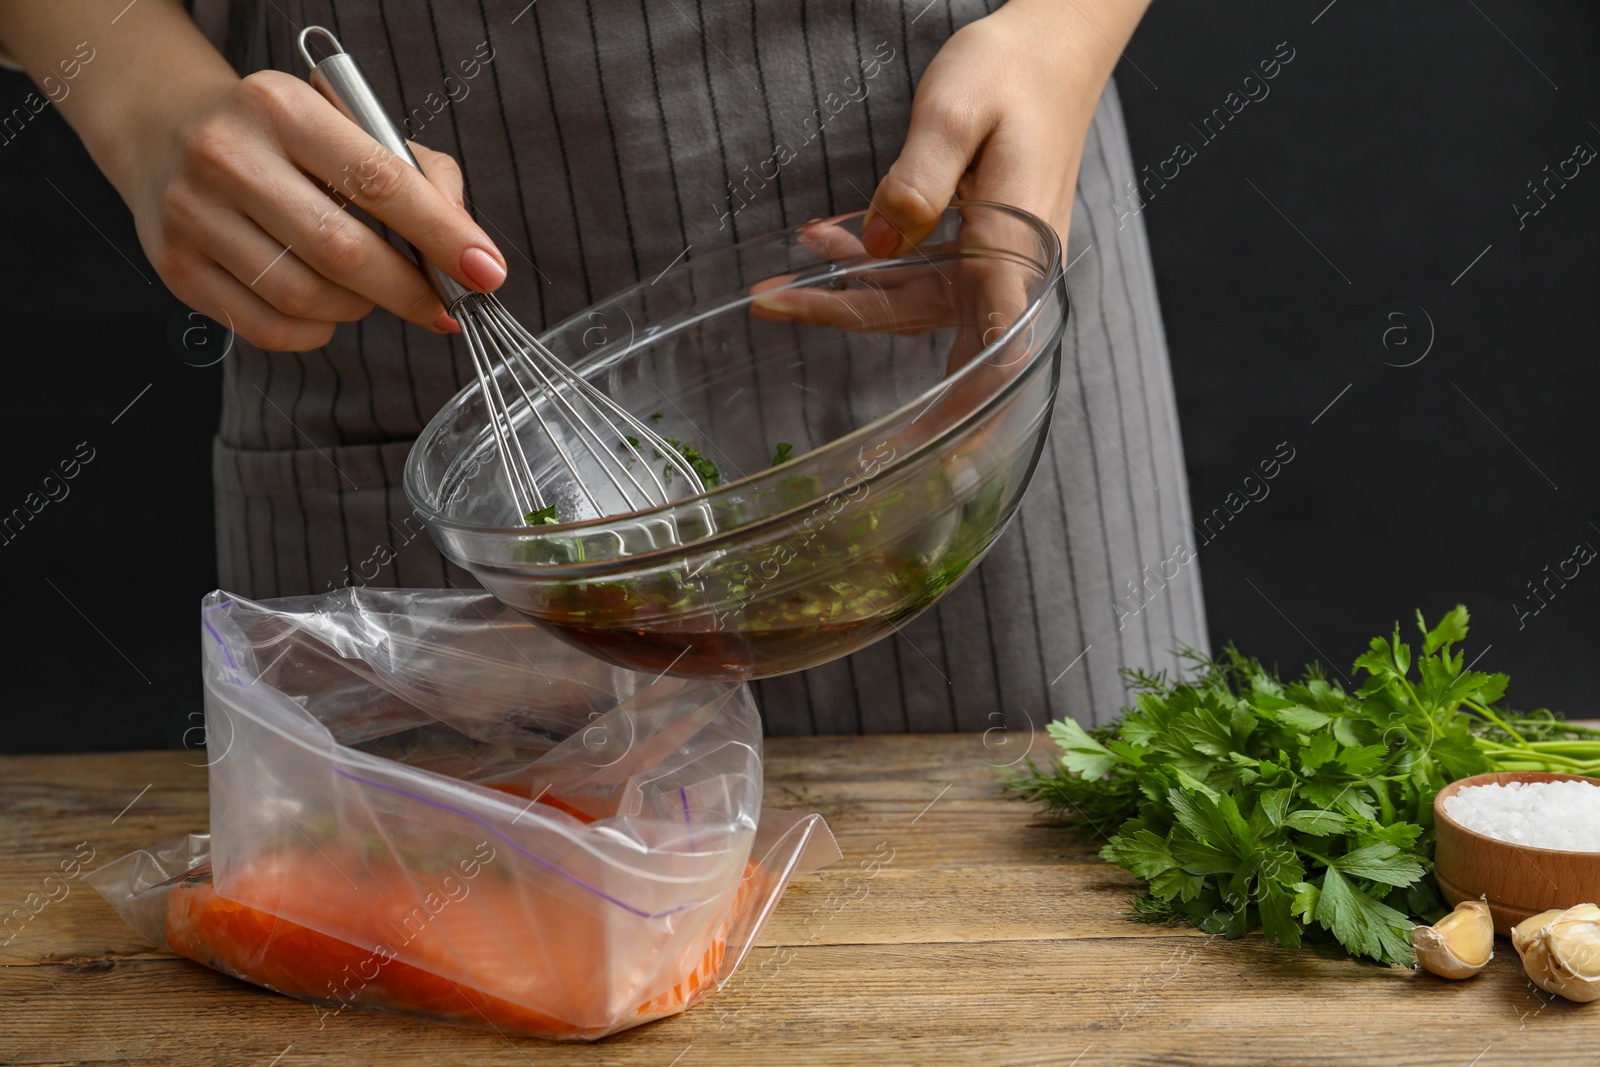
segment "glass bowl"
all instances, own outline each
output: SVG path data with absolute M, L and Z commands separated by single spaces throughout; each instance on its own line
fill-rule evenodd
M 430 423 L 407 457 L 404 490 L 442 551 L 505 603 L 595 655 L 631 669 L 697 678 L 754 679 L 809 668 L 855 651 L 901 627 L 944 595 L 980 560 L 1010 520 L 1031 477 L 1047 433 L 1060 371 L 1060 342 L 1068 311 L 1059 242 L 1052 227 L 1019 209 L 957 201 L 927 240 L 898 258 L 874 260 L 859 245 L 861 214 L 821 220 L 694 258 L 562 322 L 540 338 L 560 359 L 691 457 L 713 484 L 692 497 L 682 476 L 671 483 L 683 496 L 657 508 L 603 517 L 586 505 L 536 415 L 564 434 L 543 396 L 519 402 L 511 417 L 531 466 L 565 524 L 521 526 L 477 383 L 464 388 Z M 606 506 L 600 471 L 578 470 Z

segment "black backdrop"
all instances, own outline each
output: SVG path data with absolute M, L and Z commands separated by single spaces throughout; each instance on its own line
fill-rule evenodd
M 1600 567 L 1577 565 L 1579 543 L 1600 547 L 1600 472 L 1593 440 L 1600 280 L 1600 167 L 1579 163 L 1576 145 L 1600 146 L 1600 11 L 1593 4 L 1486 0 L 1444 3 L 1301 0 L 1205 5 L 1162 0 L 1153 7 L 1117 72 L 1137 162 L 1152 169 L 1141 213 L 1150 234 L 1175 370 L 1195 517 L 1227 511 L 1196 535 L 1212 635 L 1287 668 L 1320 658 L 1342 672 L 1367 639 L 1420 607 L 1431 616 L 1464 601 L 1475 619 L 1467 656 L 1513 676 L 1512 702 L 1593 715 L 1600 672 Z M 58 497 L 0 547 L 9 604 L 3 751 L 159 747 L 179 743 L 199 706 L 195 606 L 214 583 L 208 456 L 220 373 L 190 323 L 141 256 L 129 216 L 51 107 L 0 141 L 0 203 L 5 204 L 4 291 L 11 311 L 0 392 L 0 514 L 49 489 Z M 1246 502 L 1244 478 L 1285 441 L 1295 452 L 1263 498 Z M 30 91 L 20 76 L 0 75 L 0 115 Z M 1244 77 L 1292 49 L 1265 95 Z M 90 449 L 69 482 L 44 479 Z

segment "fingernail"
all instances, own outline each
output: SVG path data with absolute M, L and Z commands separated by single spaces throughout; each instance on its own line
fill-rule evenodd
M 470 247 L 460 255 L 460 269 L 479 290 L 486 292 L 493 290 L 503 283 L 506 277 L 506 271 L 493 256 L 481 248 Z
M 789 298 L 787 291 L 779 290 L 757 295 L 752 302 L 753 308 L 787 318 L 799 316 L 804 310 L 800 303 Z
M 886 258 L 893 255 L 900 245 L 900 236 L 888 220 L 881 216 L 876 216 L 869 223 L 863 237 L 863 246 L 869 254 L 879 258 Z
M 461 332 L 459 325 L 446 311 L 441 311 L 432 324 L 434 329 L 442 333 L 448 334 Z

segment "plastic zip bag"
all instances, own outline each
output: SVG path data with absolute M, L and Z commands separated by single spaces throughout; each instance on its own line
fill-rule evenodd
M 821 816 L 763 810 L 760 719 L 746 685 L 643 676 L 596 661 L 545 633 L 485 593 L 348 589 L 324 595 L 257 603 L 217 592 L 201 606 L 212 830 L 125 856 L 95 871 L 93 885 L 143 937 L 226 973 L 314 1003 L 323 1018 L 349 1009 L 378 1010 L 555 1039 L 592 1039 L 683 1010 L 731 976 L 791 877 L 840 858 Z

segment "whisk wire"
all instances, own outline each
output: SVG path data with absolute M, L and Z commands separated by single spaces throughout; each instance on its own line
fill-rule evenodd
M 683 476 L 696 494 L 703 492 L 706 488 L 699 475 L 678 452 L 646 424 L 580 375 L 573 371 L 505 310 L 496 298 L 491 295 L 486 299 L 493 304 L 502 319 L 524 343 L 527 349 L 539 355 L 563 382 L 586 397 L 601 413 L 610 412 L 626 424 L 640 440 L 646 442 L 677 472 Z M 617 430 L 622 443 L 644 466 L 664 500 L 668 493 L 665 485 L 639 451 Z M 607 420 L 612 430 L 617 428 Z
M 585 499 L 598 513 L 600 505 L 583 481 L 571 456 L 518 375 L 512 359 L 503 349 L 497 347 L 495 351 L 500 363 L 506 370 L 506 374 L 521 395 L 529 413 L 538 424 Z M 496 392 L 503 400 L 504 395 L 499 386 L 496 374 Z M 493 332 L 491 325 L 487 322 L 483 324 L 486 333 Z M 525 466 L 524 474 L 531 478 L 531 466 Z M 511 409 L 507 406 L 507 417 L 510 422 Z M 519 436 L 518 446 L 521 451 Z
M 632 511 L 649 507 L 649 493 L 626 468 L 615 462 L 604 439 L 594 430 L 571 399 L 554 383 L 539 362 L 527 356 L 505 326 L 506 313 L 490 304 L 484 322 L 503 342 L 500 357 L 529 407 L 537 414 L 537 405 L 516 371 L 519 363 L 531 371 L 543 387 L 543 395 L 566 412 L 574 427 L 574 436 L 595 461 L 597 466 Z M 589 490 L 560 441 L 556 439 L 555 444 L 564 464 L 597 514 L 605 513 L 598 501 Z M 614 472 L 617 468 L 632 485 L 638 497 L 630 493 Z M 541 427 L 548 425 L 540 418 Z
M 492 438 L 518 514 L 522 516 L 545 504 L 528 466 L 515 460 L 511 454 L 512 442 L 516 442 L 520 453 L 520 442 L 509 417 L 509 410 L 503 402 L 495 405 L 494 397 L 498 390 L 492 362 L 471 316 L 463 315 L 460 320 L 488 416 Z
M 665 462 L 664 473 L 681 475 L 690 496 L 705 492 L 705 483 L 676 447 L 567 365 L 510 314 L 494 295 L 473 293 L 452 304 L 450 311 L 460 322 L 489 413 L 490 431 L 522 524 L 535 509 L 545 509 L 546 501 L 517 429 L 516 402 L 518 397 L 551 445 L 577 490 L 598 517 L 610 513 L 587 484 L 571 442 L 583 448 L 619 496 L 625 511 L 643 511 L 673 499 L 665 478 L 645 456 L 646 449 Z M 658 540 L 652 528 L 660 525 L 668 543 L 680 543 L 675 523 L 664 518 L 638 527 L 654 546 Z M 562 434 L 547 416 L 553 410 L 571 431 Z M 714 522 L 707 506 L 701 506 L 706 523 Z

